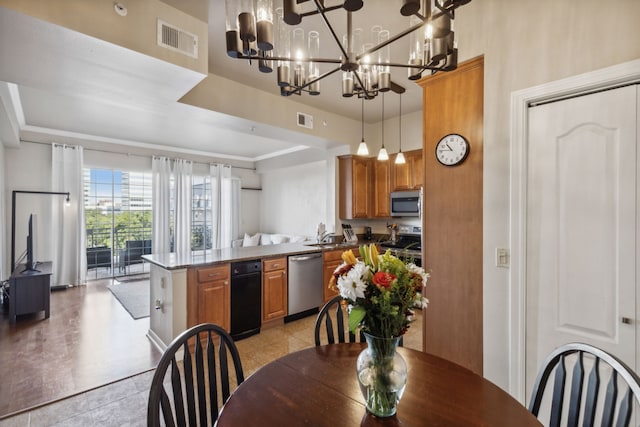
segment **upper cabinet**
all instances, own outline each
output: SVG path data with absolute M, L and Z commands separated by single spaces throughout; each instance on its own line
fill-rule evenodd
M 395 164 L 395 154 L 387 161 L 379 161 L 375 158 L 355 156 L 339 156 L 339 218 L 344 219 L 375 218 L 390 218 L 390 191 L 410 190 L 422 187 L 423 172 L 422 149 L 405 152 L 406 163 L 402 165 Z
M 369 218 L 371 209 L 372 199 L 372 186 L 374 171 L 373 165 L 370 158 L 354 156 L 339 156 L 339 217 L 342 219 L 348 219 Z
M 390 161 L 393 164 L 391 178 L 391 191 L 401 191 L 418 189 L 422 187 L 423 175 L 423 167 L 422 150 L 414 150 L 412 151 L 404 152 L 406 163 L 398 165 L 394 163 L 395 161 L 396 155 L 391 156 Z

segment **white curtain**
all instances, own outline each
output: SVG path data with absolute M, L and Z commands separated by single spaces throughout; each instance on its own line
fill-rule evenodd
M 85 283 L 87 266 L 86 255 L 86 236 L 84 212 L 83 157 L 83 148 L 79 146 L 52 144 L 52 171 L 51 192 L 70 192 L 70 202 L 68 206 L 63 196 L 52 196 L 52 219 L 51 223 L 52 235 L 52 274 L 51 283 L 52 287 L 76 286 Z
M 154 156 L 152 160 L 152 253 L 156 254 L 167 253 L 171 252 L 170 239 L 171 241 L 170 212 L 170 203 L 171 193 L 170 189 L 171 173 L 171 160 L 165 157 L 158 157 Z
M 174 249 L 177 259 L 181 260 L 186 259 L 191 256 L 191 226 L 192 204 L 192 164 L 190 160 L 174 159 L 175 201 L 175 216 Z
M 212 224 L 212 242 L 213 248 L 224 248 L 231 247 L 232 240 L 238 237 L 239 217 L 239 208 L 240 180 L 231 177 L 231 166 L 219 164 L 210 165 Z

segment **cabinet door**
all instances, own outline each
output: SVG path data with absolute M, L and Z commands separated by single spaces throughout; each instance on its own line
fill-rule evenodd
M 282 269 L 263 273 L 263 320 L 266 321 L 287 316 L 287 279 L 286 270 Z
M 392 157 L 391 161 L 393 165 L 391 169 L 391 191 L 400 191 L 416 189 L 422 187 L 423 175 L 423 171 L 422 150 L 413 150 L 404 153 L 406 162 L 403 164 L 395 164 L 395 156 Z
M 390 177 L 391 161 L 375 161 L 374 172 L 375 179 L 374 182 L 374 186 L 373 217 L 390 217 Z
M 423 185 L 423 177 L 424 171 L 423 167 L 422 150 L 416 150 L 408 153 L 407 162 L 409 163 L 411 171 L 411 176 L 410 174 L 412 190 L 413 189 L 421 188 Z
M 214 323 L 219 325 L 229 332 L 230 328 L 230 288 L 228 279 L 224 279 L 198 284 L 198 323 Z
M 328 251 L 323 253 L 323 294 L 324 302 L 326 302 L 338 294 L 337 290 L 330 289 L 328 285 L 331 278 L 335 270 L 342 262 L 341 255 L 343 251 L 341 250 L 334 251 Z
M 389 160 L 393 162 L 392 175 L 392 191 L 400 191 L 407 190 L 411 188 L 412 182 L 410 175 L 410 165 L 408 159 L 408 153 L 405 153 L 405 157 L 406 163 L 402 164 L 395 164 L 395 160 L 396 156 L 394 156 Z
M 352 160 L 353 164 L 352 175 L 352 191 L 353 207 L 352 218 L 365 218 L 369 217 L 370 203 L 370 184 L 372 176 L 372 165 L 370 159 L 362 159 L 353 157 Z

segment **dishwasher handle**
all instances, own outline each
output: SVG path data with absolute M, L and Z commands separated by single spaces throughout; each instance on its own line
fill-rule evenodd
M 322 257 L 322 253 L 320 252 L 316 252 L 318 253 L 313 253 L 305 255 L 295 256 L 289 256 L 289 260 L 297 262 L 298 261 L 305 261 L 314 259 Z

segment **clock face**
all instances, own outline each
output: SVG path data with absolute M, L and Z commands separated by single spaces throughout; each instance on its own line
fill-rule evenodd
M 441 139 L 436 146 L 436 159 L 442 164 L 448 166 L 453 166 L 462 163 L 466 158 L 469 152 L 469 143 L 464 137 L 458 134 L 448 134 Z

